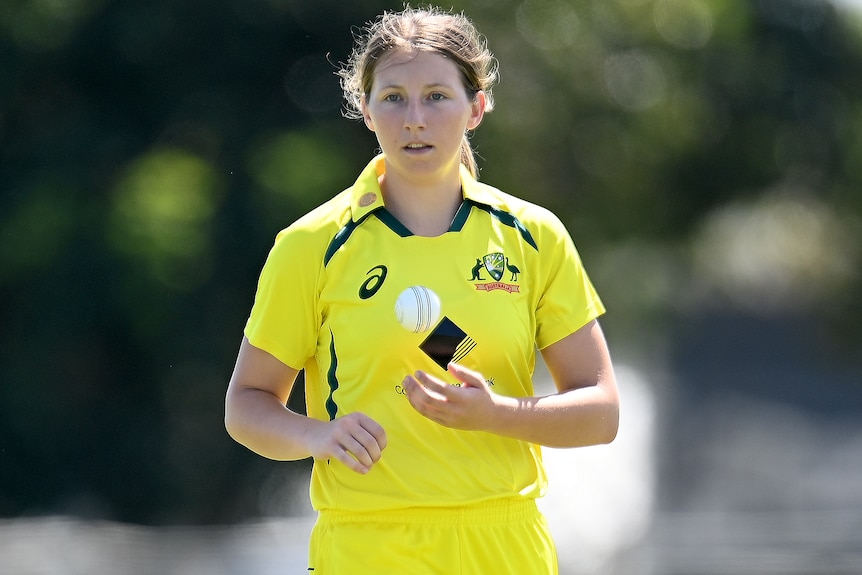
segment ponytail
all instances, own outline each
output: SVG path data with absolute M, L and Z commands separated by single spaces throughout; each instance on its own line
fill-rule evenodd
M 474 179 L 478 179 L 478 169 L 473 149 L 469 140 L 468 134 L 465 133 L 461 143 L 461 162 L 468 170 Z

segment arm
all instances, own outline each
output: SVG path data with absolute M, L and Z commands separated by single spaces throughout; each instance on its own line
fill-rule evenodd
M 450 373 L 463 383 L 461 387 L 450 385 L 423 372 L 405 378 L 404 384 L 411 404 L 422 414 L 439 423 L 454 428 L 486 431 L 552 447 L 577 447 L 611 442 L 617 434 L 619 414 L 619 398 L 609 353 L 604 336 L 597 321 L 593 320 L 582 328 L 543 350 L 542 354 L 557 388 L 557 393 L 540 397 L 515 398 L 493 394 L 482 375 L 455 364 L 449 366 Z
M 278 460 L 295 460 L 310 457 L 317 459 L 335 458 L 357 472 L 366 473 L 379 458 L 386 443 L 385 433 L 377 423 L 361 413 L 353 413 L 329 422 L 307 417 L 288 409 L 286 404 L 298 373 L 296 369 L 289 367 L 267 352 L 252 346 L 244 336 L 227 392 L 225 403 L 225 426 L 231 437 L 251 450 L 267 458 Z

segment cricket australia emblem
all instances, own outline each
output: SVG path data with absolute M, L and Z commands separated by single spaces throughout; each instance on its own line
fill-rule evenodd
M 476 264 L 472 268 L 470 281 L 476 282 L 476 289 L 482 291 L 504 290 L 509 293 L 519 292 L 518 277 L 521 272 L 517 266 L 509 262 L 509 258 L 502 252 L 493 252 L 476 259 Z M 482 275 L 483 271 L 487 273 L 492 281 L 487 281 Z M 503 279 L 508 272 L 508 280 L 514 283 L 506 283 Z

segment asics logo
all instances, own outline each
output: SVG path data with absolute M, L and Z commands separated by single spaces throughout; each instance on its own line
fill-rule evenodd
M 388 273 L 387 267 L 383 265 L 377 265 L 370 269 L 366 274 L 367 278 L 362 284 L 359 289 L 359 297 L 364 300 L 374 296 L 382 286 Z

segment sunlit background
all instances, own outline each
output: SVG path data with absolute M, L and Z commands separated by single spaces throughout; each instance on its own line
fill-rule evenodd
M 552 482 L 543 507 L 558 541 L 562 575 L 846 575 L 862 573 L 862 134 L 862 5 L 852 0 L 473 0 L 453 3 L 475 20 L 502 64 L 496 107 L 473 137 L 484 181 L 552 209 L 566 224 L 609 311 L 602 321 L 615 357 L 623 402 L 620 437 L 610 446 L 544 452 Z M 349 56 L 354 28 L 400 2 L 316 0 L 3 0 L 0 17 L 0 572 L 21 575 L 96 573 L 194 575 L 304 573 L 307 537 L 313 520 L 307 493 L 309 462 L 279 463 L 263 460 L 231 441 L 223 430 L 223 397 L 261 266 L 277 230 L 351 183 L 377 147 L 363 125 L 344 119 L 335 69 Z M 551 389 L 546 371 L 539 365 L 536 386 Z M 301 392 L 290 403 L 303 409 Z

